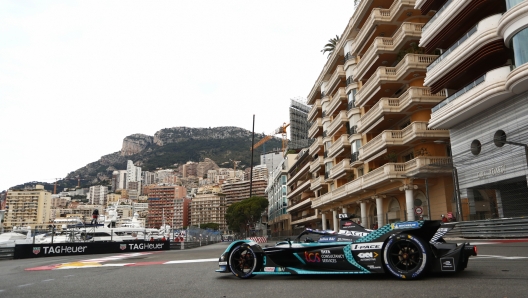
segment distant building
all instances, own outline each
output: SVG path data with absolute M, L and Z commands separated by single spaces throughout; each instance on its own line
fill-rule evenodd
M 33 229 L 36 227 L 40 227 L 49 225 L 51 205 L 51 193 L 45 190 L 43 185 L 36 185 L 35 189 L 15 190 L 8 190 L 6 198 L 6 212 L 3 226 L 5 231 L 11 231 L 16 226 L 29 226 Z
M 113 172 L 112 177 L 112 190 L 114 191 L 124 189 L 126 188 L 127 175 L 127 171 L 125 170 L 117 170 Z
M 226 204 L 228 207 L 234 203 L 239 202 L 250 197 L 250 181 L 241 181 L 243 182 L 229 183 L 221 184 L 222 192 L 225 196 Z M 253 180 L 252 191 L 252 196 L 266 197 L 265 191 L 267 184 L 267 180 Z
M 200 194 L 195 196 L 191 203 L 191 225 L 198 227 L 203 224 L 210 223 L 214 223 L 219 224 L 219 229 L 226 232 L 227 226 L 225 219 L 226 205 L 226 200 L 224 195 L 220 194 L 214 194 Z
M 174 219 L 171 225 L 176 229 L 181 229 L 190 225 L 191 213 L 190 209 L 191 207 L 191 199 L 187 198 L 182 198 L 180 199 L 175 199 L 174 215 Z
M 108 199 L 107 194 L 108 196 L 108 187 L 99 185 L 95 186 L 91 186 L 88 193 L 87 198 L 90 204 L 105 205 L 106 205 Z
M 142 179 L 141 172 L 141 167 L 139 167 L 135 166 L 133 162 L 130 160 L 127 161 L 127 168 L 126 187 L 127 191 L 129 188 L 129 183 L 132 182 L 138 182 L 139 184 L 139 188 L 137 187 L 134 189 L 141 189 L 141 177 Z
M 283 152 L 280 150 L 276 150 L 263 154 L 261 154 L 260 159 L 260 165 L 265 165 L 267 169 L 267 172 L 270 173 L 284 160 Z
M 152 186 L 149 188 L 148 201 L 148 207 L 147 226 L 149 227 L 160 228 L 164 221 L 166 224 L 171 225 L 174 218 L 175 220 L 176 210 L 176 200 L 186 197 L 186 189 L 181 186 Z

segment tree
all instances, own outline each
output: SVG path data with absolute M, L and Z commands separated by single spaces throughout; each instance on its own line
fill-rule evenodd
M 268 206 L 268 202 L 267 198 L 257 197 L 251 197 L 244 200 L 233 204 L 227 209 L 225 217 L 227 223 L 230 230 L 237 232 L 244 232 L 249 225 L 254 225 L 260 218 L 262 214 Z
M 201 224 L 200 227 L 202 229 L 206 229 L 219 230 L 219 224 L 217 223 L 204 223 L 206 224 Z
M 337 34 L 335 38 L 331 38 L 321 51 L 323 54 L 327 52 L 329 52 L 328 57 L 330 57 L 335 49 L 340 39 L 340 38 Z

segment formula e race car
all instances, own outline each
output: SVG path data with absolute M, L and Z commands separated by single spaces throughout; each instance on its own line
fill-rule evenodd
M 339 214 L 341 229 L 337 232 L 306 229 L 295 240 L 289 239 L 263 248 L 258 244 L 250 240 L 233 241 L 219 259 L 219 269 L 215 272 L 226 273 L 232 272 L 235 276 L 245 279 L 258 275 L 334 274 L 361 274 L 388 273 L 400 279 L 417 279 L 430 272 L 439 272 L 454 273 L 466 269 L 469 257 L 477 255 L 477 248 L 467 243 L 459 245 L 455 243 L 446 243 L 443 237 L 455 224 L 443 224 L 439 221 L 411 221 L 388 224 L 376 230 L 368 230 L 353 222 L 347 214 Z

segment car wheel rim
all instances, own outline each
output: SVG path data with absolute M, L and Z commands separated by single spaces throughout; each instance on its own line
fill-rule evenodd
M 422 262 L 422 258 L 423 254 L 419 248 L 416 244 L 408 240 L 396 242 L 391 248 L 389 254 L 389 261 L 393 267 L 401 272 L 408 272 L 413 270 L 419 267 Z
M 244 276 L 252 273 L 254 269 L 255 261 L 255 257 L 253 253 L 248 249 L 241 249 L 233 253 L 231 260 L 231 267 L 241 275 Z

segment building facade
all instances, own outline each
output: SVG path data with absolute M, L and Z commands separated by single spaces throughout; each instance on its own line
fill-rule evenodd
M 226 208 L 226 199 L 225 195 L 221 194 L 214 194 L 211 193 L 207 194 L 198 194 L 192 199 L 190 208 L 191 212 L 191 225 L 199 228 L 201 224 L 214 223 L 218 224 L 221 231 L 227 231 L 227 226 L 225 218 Z
M 448 97 L 433 108 L 429 127 L 433 129 L 448 129 L 450 133 L 450 142 L 459 189 L 455 206 L 458 216 L 465 220 L 472 220 L 524 216 L 528 215 L 528 189 L 527 185 L 528 171 L 528 46 L 528 1 L 509 0 L 464 1 L 460 0 L 447 1 L 417 1 L 417 7 L 424 14 L 436 13 L 423 30 L 420 45 L 429 53 L 442 53 L 427 69 L 427 74 L 424 84 L 434 92 L 445 92 Z
M 290 225 L 291 217 L 287 211 L 288 205 L 288 201 L 287 197 L 288 193 L 287 185 L 288 175 L 288 171 L 295 160 L 297 154 L 288 154 L 283 160 L 274 170 L 269 178 L 266 192 L 268 200 L 268 216 L 269 234 L 274 236 L 279 234 L 284 231 L 289 231 L 291 227 Z M 288 234 L 292 233 L 286 232 Z
M 234 203 L 239 202 L 250 197 L 250 183 L 251 183 L 248 179 L 247 181 L 243 181 L 234 183 L 225 183 L 221 185 L 221 191 L 225 196 L 227 207 Z M 266 197 L 265 192 L 267 185 L 267 180 L 253 180 L 252 183 L 252 196 Z
M 130 186 L 130 182 L 138 182 L 139 186 L 135 186 L 136 191 L 137 189 L 141 190 L 141 184 L 142 176 L 141 167 L 138 167 L 134 165 L 133 161 L 129 160 L 127 162 L 126 187 L 127 191 L 128 190 Z
M 34 229 L 37 227 L 41 228 L 48 225 L 50 221 L 51 209 L 51 193 L 45 190 L 43 185 L 36 185 L 35 189 L 17 190 L 8 190 L 6 197 L 6 211 L 4 215 L 4 224 L 3 222 L 4 231 L 12 231 L 13 227 L 30 227 Z
M 88 202 L 91 204 L 96 205 L 101 205 L 105 206 L 107 204 L 108 198 L 108 187 L 106 186 L 96 185 L 98 186 L 91 186 L 87 195 Z
M 429 219 L 440 219 L 440 215 L 452 211 L 453 186 L 452 171 L 452 161 L 447 143 L 450 131 L 443 129 L 431 129 L 428 125 L 432 107 L 445 99 L 445 93 L 423 86 L 427 66 L 438 57 L 432 53 L 426 55 L 418 45 L 424 25 L 430 20 L 432 14 L 422 14 L 420 10 L 415 8 L 416 0 L 390 0 L 386 1 L 364 0 L 359 2 L 333 53 L 332 53 L 307 98 L 308 102 L 312 106 L 307 119 L 312 122 L 308 137 L 316 140 L 310 147 L 312 182 L 310 188 L 315 194 L 311 207 L 321 213 L 322 228 L 338 229 L 337 214 L 343 212 L 356 215 L 356 221 L 369 228 L 400 220 Z
M 176 214 L 176 200 L 186 197 L 186 191 L 185 187 L 179 186 L 149 186 L 148 201 L 148 207 L 147 226 L 150 227 L 158 228 L 165 224 L 170 226 L 178 214 Z

